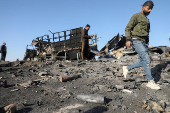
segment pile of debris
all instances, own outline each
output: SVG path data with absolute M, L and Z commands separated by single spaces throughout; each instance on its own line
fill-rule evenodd
M 161 88 L 161 90 L 152 90 L 146 87 L 147 82 L 145 73 L 142 67 L 131 70 L 127 78 L 123 78 L 122 66 L 129 65 L 139 61 L 139 57 L 133 49 L 133 48 L 124 48 L 124 36 L 118 35 L 112 38 L 99 52 L 101 56 L 96 60 L 83 61 L 81 60 L 46 60 L 45 62 L 29 61 L 0 62 L 0 109 L 2 112 L 21 113 L 29 112 L 30 113 L 36 113 L 40 112 L 45 113 L 93 113 L 125 113 L 123 112 L 130 113 L 170 113 L 170 92 L 170 56 L 166 53 L 169 52 L 169 47 L 150 47 L 151 65 L 152 74 L 154 79 Z
M 147 111 L 152 112 L 162 113 L 163 112 L 170 113 L 170 106 L 168 101 L 167 103 L 162 100 L 157 101 L 159 100 L 155 101 L 157 100 L 145 100 L 147 101 L 143 101 L 143 107 L 142 105 L 143 109 L 149 110 Z
M 100 51 L 99 53 L 102 54 L 104 54 L 98 58 L 108 58 L 112 57 L 116 59 L 120 59 L 122 56 L 131 55 L 135 55 L 136 53 L 133 47 L 127 48 L 125 45 L 126 41 L 126 37 L 122 35 L 120 36 L 118 32 L 117 36 L 115 36 L 109 41 L 108 42 Z M 170 47 L 164 46 L 152 47 L 154 46 L 149 46 L 149 50 L 151 55 L 150 55 L 152 60 L 155 59 L 153 60 L 157 60 L 166 59 L 164 58 L 169 57 L 170 51 Z
M 53 112 L 60 113 L 71 113 L 69 112 L 78 113 L 100 113 L 104 112 L 108 113 L 117 112 L 133 112 L 137 113 L 146 112 L 164 112 L 168 113 L 169 108 L 170 96 L 169 92 L 170 82 L 170 62 L 166 59 L 170 59 L 170 57 L 162 58 L 158 60 L 154 60 L 151 62 L 152 74 L 159 85 L 163 89 L 157 91 L 149 89 L 145 86 L 147 82 L 145 74 L 143 68 L 139 68 L 129 72 L 130 73 L 126 79 L 122 75 L 122 65 L 129 65 L 139 60 L 138 54 L 124 54 L 121 58 L 117 59 L 113 57 L 107 58 L 102 58 L 98 60 L 82 61 L 71 61 L 67 60 L 61 61 L 33 62 L 29 62 L 19 63 L 17 66 L 13 65 L 14 66 L 4 65 L 7 67 L 1 67 L 1 73 L 0 71 L 1 78 L 0 95 L 0 107 L 4 109 L 4 107 L 10 104 L 15 104 L 17 112 L 21 113 L 26 112 L 34 113 L 37 112 L 44 112 L 49 113 Z M 163 106 L 159 102 L 161 99 L 164 102 L 166 106 L 160 107 L 153 107 L 156 106 Z

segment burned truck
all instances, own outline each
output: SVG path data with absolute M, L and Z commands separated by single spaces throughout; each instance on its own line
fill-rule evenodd
M 29 45 L 27 45 L 26 51 L 25 53 L 24 60 L 30 59 L 30 60 L 35 58 L 39 61 L 42 61 L 50 59 L 53 60 L 64 60 L 62 59 L 68 60 L 72 60 L 81 59 L 82 40 L 84 33 L 83 27 L 79 27 L 81 28 L 77 28 L 59 32 L 54 32 L 54 33 L 49 30 L 52 34 L 52 38 L 49 37 L 49 35 L 46 35 L 38 37 L 32 41 L 31 46 L 33 46 L 33 49 L 28 49 Z M 96 34 L 93 34 L 94 37 L 90 40 L 91 42 L 89 45 L 91 49 L 90 53 L 89 54 L 90 59 L 94 59 L 96 53 L 98 52 L 97 47 L 97 43 L 98 39 Z

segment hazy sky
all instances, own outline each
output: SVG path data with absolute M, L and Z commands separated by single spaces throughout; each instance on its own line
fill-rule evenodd
M 141 5 L 147 0 L 0 0 L 0 46 L 5 42 L 7 43 L 7 55 L 6 60 L 13 61 L 17 59 L 22 60 L 24 56 L 26 49 L 26 45 L 31 43 L 34 38 L 47 34 L 48 34 L 52 37 L 50 32 L 47 30 L 51 30 L 53 32 L 57 32 L 71 29 L 81 27 L 85 27 L 86 23 L 91 25 L 91 29 L 89 30 L 89 34 L 93 34 L 96 33 L 100 39 L 98 43 L 98 48 L 99 50 L 114 36 L 120 33 L 120 35 L 125 34 L 124 30 L 132 15 L 136 13 L 141 12 L 142 7 Z M 169 3 L 170 5 L 170 0 L 153 0 L 155 6 L 152 11 L 148 17 L 151 23 L 150 42 L 149 41 L 150 46 L 163 46 L 161 45 L 169 46 L 170 44 L 169 37 L 170 39 L 170 10 Z

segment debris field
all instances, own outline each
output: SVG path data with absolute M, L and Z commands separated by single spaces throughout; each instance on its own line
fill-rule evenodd
M 146 79 L 145 73 L 142 67 L 131 70 L 126 79 L 123 77 L 122 66 L 126 66 L 134 63 L 139 61 L 139 56 L 134 52 L 130 52 L 124 48 L 121 48 L 117 50 L 114 50 L 109 54 L 113 57 L 107 57 L 105 56 L 98 59 L 88 60 L 84 61 L 80 60 L 59 60 L 55 61 L 51 60 L 47 60 L 44 62 L 30 61 L 0 62 L 0 111 L 3 113 L 9 112 L 8 105 L 12 104 L 12 106 L 15 106 L 15 110 L 10 112 L 27 113 L 170 113 L 170 67 L 170 59 L 169 54 L 165 54 L 162 51 L 162 54 L 158 54 L 158 48 L 152 47 L 150 48 L 151 64 L 151 68 L 154 79 L 161 88 L 161 90 L 152 90 L 146 87 L 147 80 Z

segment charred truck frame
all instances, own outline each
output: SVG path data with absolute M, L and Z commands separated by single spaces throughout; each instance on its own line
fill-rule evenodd
M 43 61 L 49 59 L 56 60 L 60 60 L 64 59 L 71 60 L 81 59 L 82 40 L 84 33 L 83 27 L 79 27 L 81 28 L 77 28 L 59 32 L 54 32 L 54 33 L 49 30 L 52 33 L 53 37 L 51 38 L 47 35 L 42 36 L 38 37 L 32 41 L 31 45 L 36 47 L 33 49 L 28 49 L 29 44 L 27 46 L 24 58 L 24 60 L 27 60 L 29 58 L 37 58 L 39 62 L 40 61 Z M 95 55 L 96 52 L 97 54 L 97 43 L 98 39 L 96 34 L 94 34 L 94 38 L 90 40 L 91 42 L 89 45 L 91 49 L 90 55 L 90 59 L 94 59 Z M 52 39 L 52 43 L 51 41 Z

